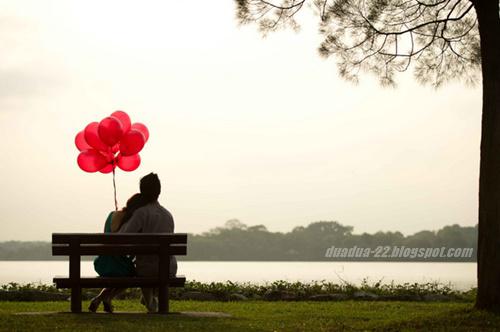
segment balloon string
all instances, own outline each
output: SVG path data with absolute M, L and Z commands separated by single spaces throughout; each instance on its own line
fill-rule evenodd
M 118 209 L 118 205 L 117 200 L 116 189 L 115 174 L 115 170 L 113 167 L 113 182 L 114 194 L 115 210 L 116 212 Z

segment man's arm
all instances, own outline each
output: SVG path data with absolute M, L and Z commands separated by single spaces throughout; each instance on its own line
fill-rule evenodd
M 169 218 L 168 222 L 169 226 L 169 231 L 167 232 L 174 233 L 174 230 L 175 226 L 173 217 L 171 213 L 167 210 L 167 211 Z
M 143 223 L 145 219 L 146 215 L 146 211 L 143 209 L 137 209 L 133 214 L 129 220 L 120 228 L 119 232 L 122 233 L 138 233 L 142 232 L 143 227 Z

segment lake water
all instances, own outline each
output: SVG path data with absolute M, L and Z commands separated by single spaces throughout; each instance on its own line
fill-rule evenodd
M 385 283 L 396 282 L 394 283 L 415 282 L 422 283 L 436 281 L 443 283 L 450 283 L 455 289 L 466 290 L 476 286 L 476 263 L 454 263 L 372 262 L 195 262 L 179 262 L 178 274 L 184 274 L 188 280 L 195 280 L 205 282 L 219 281 L 248 282 L 264 283 L 280 280 L 308 282 L 325 280 L 332 282 L 340 283 L 344 280 L 351 283 L 358 284 L 366 277 L 371 283 L 381 280 Z M 61 276 L 68 275 L 69 265 L 67 261 L 0 261 L 0 284 L 11 282 L 26 283 L 31 282 L 47 284 L 51 284 L 54 276 Z M 81 265 L 82 276 L 96 276 L 91 261 L 83 261 Z

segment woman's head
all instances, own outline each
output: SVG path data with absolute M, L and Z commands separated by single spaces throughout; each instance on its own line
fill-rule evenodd
M 136 193 L 127 200 L 127 204 L 126 205 L 123 209 L 124 214 L 120 227 L 124 225 L 132 216 L 135 211 L 139 208 L 147 204 L 147 201 L 145 200 L 143 195 L 139 193 Z
M 135 210 L 143 205 L 143 200 L 144 202 L 143 195 L 139 193 L 136 193 L 127 200 L 126 206 L 124 210 Z

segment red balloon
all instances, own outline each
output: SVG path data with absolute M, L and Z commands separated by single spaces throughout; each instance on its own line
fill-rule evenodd
M 78 150 L 81 151 L 87 150 L 93 148 L 85 141 L 84 131 L 82 130 L 76 135 L 75 140 L 75 144 Z
M 86 150 L 80 153 L 77 159 L 77 163 L 82 170 L 88 172 L 96 172 L 104 168 L 108 163 L 106 157 L 98 151 L 94 149 L 89 149 L 91 150 Z
M 133 171 L 138 168 L 141 162 L 141 160 L 139 154 L 135 154 L 130 156 L 122 156 L 120 153 L 117 157 L 117 163 L 118 167 L 124 171 Z
M 131 156 L 136 154 L 140 152 L 144 146 L 145 142 L 145 138 L 143 134 L 139 131 L 132 128 L 131 130 L 124 134 L 120 142 L 120 149 L 121 155 L 126 156 Z
M 112 147 L 111 151 L 113 154 L 119 151 L 120 147 L 120 144 L 118 143 L 116 144 Z
M 131 129 L 134 129 L 139 131 L 144 135 L 145 141 L 146 143 L 148 140 L 149 136 L 149 132 L 147 128 L 144 124 L 140 123 L 134 123 L 131 127 Z
M 117 119 L 121 122 L 123 131 L 123 133 L 125 133 L 129 131 L 131 127 L 131 122 L 130 118 L 126 112 L 118 110 L 112 113 L 111 116 Z
M 116 167 L 116 165 L 114 163 L 106 165 L 104 168 L 103 168 L 98 171 L 102 173 L 104 174 L 111 173 Z
M 99 123 L 98 128 L 98 135 L 102 142 L 111 147 L 118 143 L 123 133 L 122 124 L 117 118 L 111 117 L 106 117 Z
M 84 131 L 84 133 L 85 141 L 93 148 L 97 150 L 106 151 L 108 151 L 109 147 L 104 143 L 103 143 L 99 137 L 98 133 L 98 129 L 99 123 L 95 122 L 90 122 L 86 127 Z
M 87 125 L 84 130 L 78 133 L 75 138 L 75 144 L 80 152 L 77 159 L 77 163 L 81 169 L 87 172 L 94 172 L 109 173 L 114 171 L 118 167 L 123 170 L 129 172 L 138 168 L 141 162 L 141 158 L 138 154 L 143 148 L 146 142 L 149 138 L 149 132 L 147 127 L 141 123 L 136 123 L 132 124 L 130 118 L 126 112 L 122 111 L 115 111 L 110 116 L 103 119 L 100 123 L 96 122 L 92 122 Z
M 107 163 L 111 164 L 113 163 L 115 158 L 114 153 L 113 153 L 110 151 L 105 152 L 101 151 L 99 152 L 106 158 L 107 162 Z

